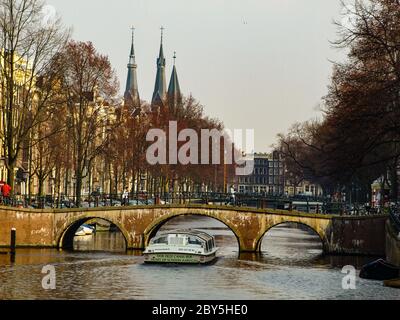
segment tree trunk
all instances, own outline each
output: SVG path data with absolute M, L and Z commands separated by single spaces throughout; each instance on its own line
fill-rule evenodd
M 10 195 L 12 195 L 14 194 L 15 180 L 15 172 L 14 174 L 15 169 L 15 165 L 13 164 L 12 164 L 8 166 L 7 184 L 11 187 L 11 190 Z
M 79 207 L 81 202 L 81 198 L 82 180 L 82 172 L 80 168 L 79 167 L 76 173 L 76 178 L 75 195 L 75 200 L 77 207 Z
M 43 191 L 44 180 L 43 177 L 39 176 L 38 177 L 38 194 L 40 197 L 44 196 Z

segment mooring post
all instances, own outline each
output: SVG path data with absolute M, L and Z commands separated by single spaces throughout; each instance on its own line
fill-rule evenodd
M 14 255 L 15 255 L 16 249 L 16 230 L 17 229 L 13 228 L 11 230 L 11 235 L 10 244 L 11 254 Z

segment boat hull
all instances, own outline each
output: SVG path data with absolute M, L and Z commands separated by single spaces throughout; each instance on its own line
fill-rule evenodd
M 163 263 L 186 264 L 208 264 L 212 262 L 216 259 L 216 252 L 208 255 L 200 255 L 181 253 L 144 253 L 145 263 Z
M 385 280 L 384 282 L 384 286 L 389 287 L 396 288 L 400 289 L 400 278 L 396 278 L 398 279 Z
M 363 266 L 360 273 L 360 278 L 374 280 L 387 280 L 397 278 L 400 276 L 400 268 L 387 262 L 382 259 L 380 259 Z

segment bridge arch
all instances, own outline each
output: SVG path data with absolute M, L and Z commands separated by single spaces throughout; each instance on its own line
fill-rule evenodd
M 257 241 L 257 246 L 256 244 L 257 252 L 261 252 L 261 250 L 262 242 L 266 234 L 272 229 L 280 225 L 287 224 L 294 224 L 301 225 L 306 227 L 310 230 L 313 231 L 314 234 L 318 236 L 322 245 L 322 249 L 325 254 L 329 251 L 329 247 L 328 240 L 326 237 L 325 233 L 321 231 L 319 231 L 313 226 L 305 222 L 301 221 L 284 220 L 282 221 L 268 225 L 267 227 Z
M 197 213 L 188 211 L 190 212 L 178 213 L 176 212 L 166 215 L 154 220 L 144 231 L 144 246 L 147 247 L 151 239 L 155 236 L 162 226 L 166 224 L 169 221 L 177 217 L 188 216 L 198 216 L 210 218 L 216 220 L 220 222 L 224 225 L 232 232 L 235 237 L 237 241 L 239 252 L 241 245 L 241 240 L 239 234 L 240 234 L 234 225 L 231 225 L 229 222 L 214 215 Z
M 112 221 L 111 219 L 99 216 L 93 215 L 88 216 L 77 217 L 72 221 L 70 221 L 62 227 L 57 237 L 57 247 L 60 249 L 73 249 L 73 240 L 76 232 L 82 224 L 90 220 L 95 219 L 101 219 L 116 225 L 119 230 L 123 235 L 125 242 L 125 247 L 127 250 L 130 236 L 128 232 L 124 229 L 122 225 L 116 221 Z

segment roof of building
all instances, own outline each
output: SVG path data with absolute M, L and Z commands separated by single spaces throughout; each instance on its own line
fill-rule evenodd
M 174 62 L 173 70 L 172 72 L 168 90 L 168 95 L 170 106 L 171 107 L 176 108 L 181 102 L 182 101 L 182 97 L 179 82 L 176 67 Z M 174 55 L 174 60 L 176 57 L 176 55 Z
M 133 30 L 135 29 L 132 29 L 132 38 L 130 54 L 129 58 L 129 62 L 127 66 L 128 70 L 125 93 L 124 94 L 125 102 L 135 104 L 140 103 L 140 100 L 138 88 L 138 83 L 136 70 L 137 68 L 135 57 L 134 42 L 134 35 Z

